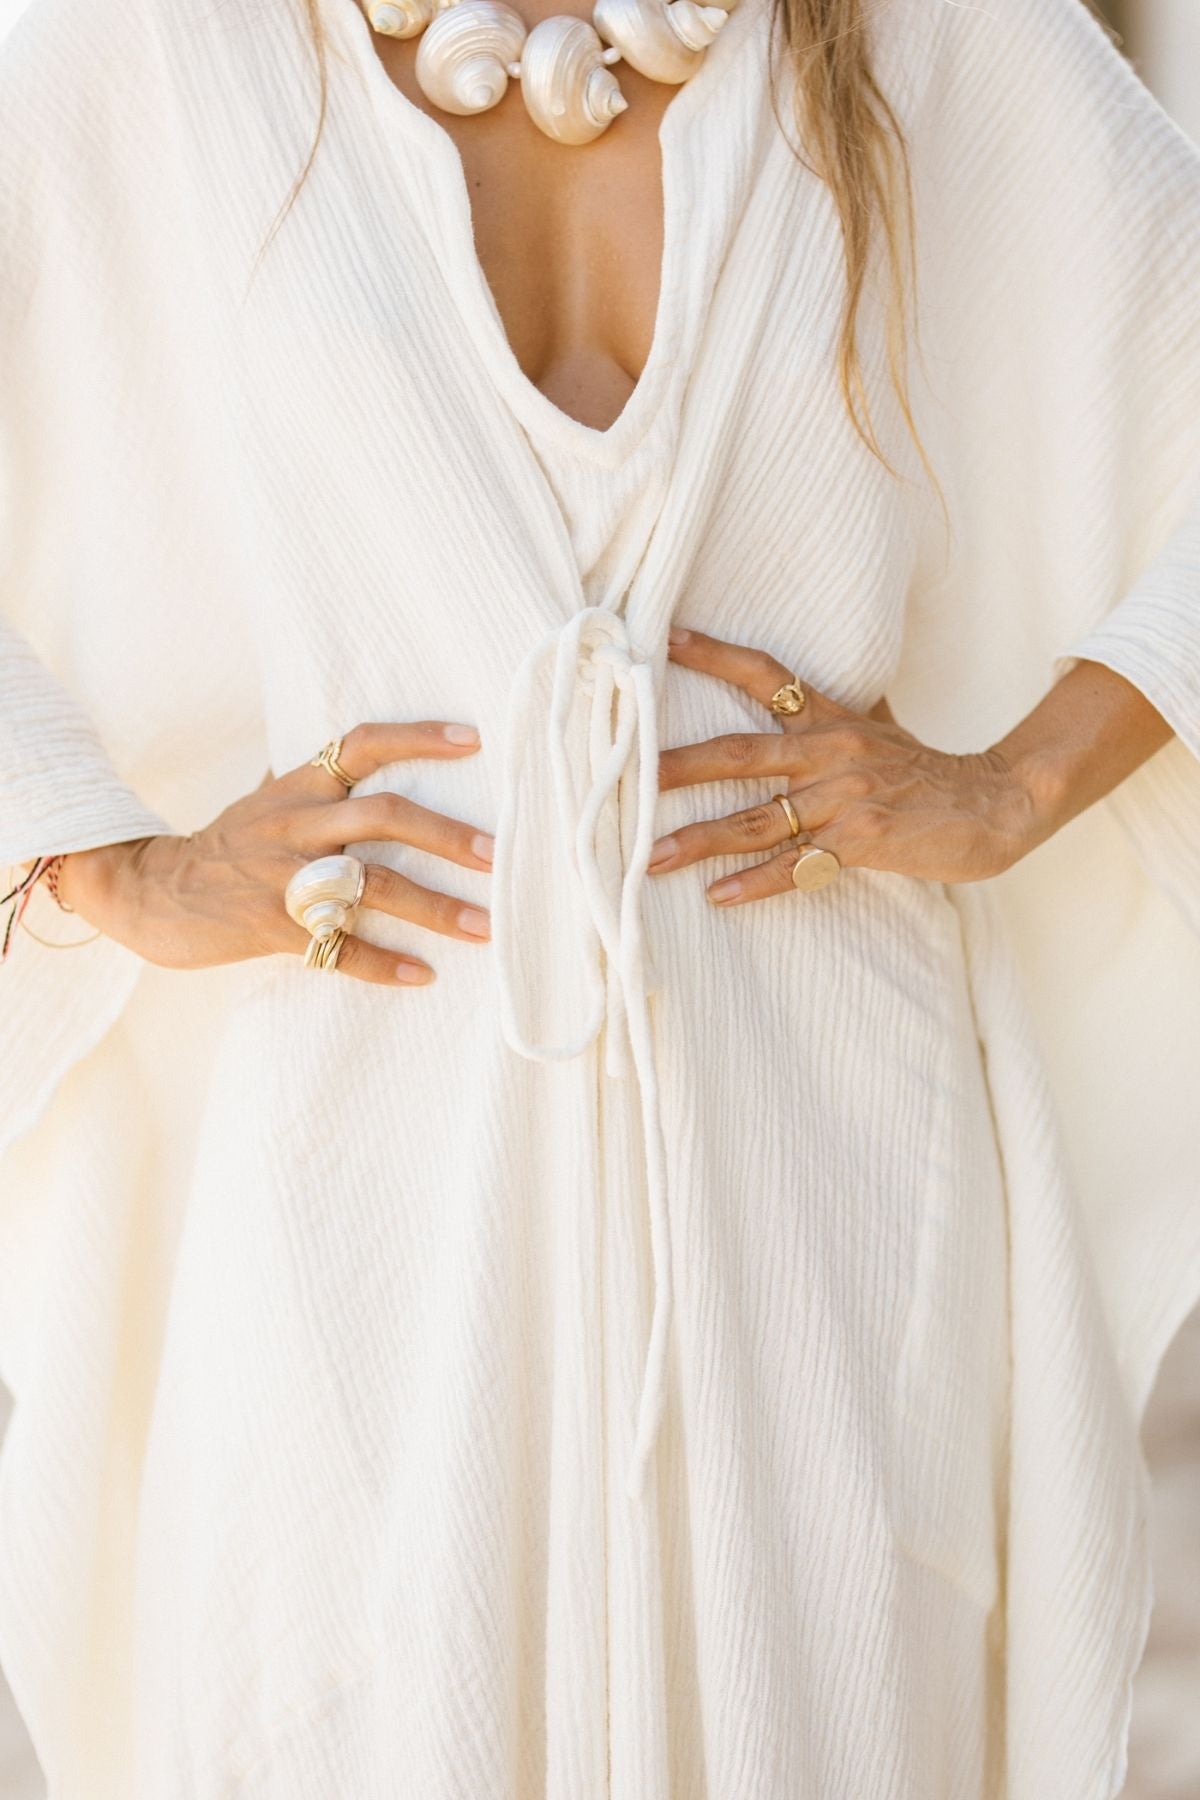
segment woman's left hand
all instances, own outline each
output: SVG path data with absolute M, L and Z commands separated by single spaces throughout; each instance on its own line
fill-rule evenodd
M 793 890 L 792 870 L 800 850 L 808 840 L 834 853 L 843 866 L 860 866 L 944 882 L 978 881 L 1007 869 L 1035 839 L 1032 801 L 999 750 L 956 755 L 928 748 L 892 719 L 885 700 L 869 714 L 859 713 L 829 698 L 797 676 L 807 700 L 799 714 L 765 716 L 774 723 L 761 733 L 739 732 L 662 751 L 659 765 L 660 789 L 760 775 L 789 796 L 802 830 L 793 838 L 784 808 L 769 797 L 751 808 L 678 828 L 651 848 L 651 872 L 668 873 L 715 855 L 759 852 L 781 846 L 777 853 L 709 886 L 708 895 L 715 903 L 739 903 Z M 765 652 L 678 628 L 671 635 L 669 656 L 676 663 L 725 680 L 768 708 L 774 694 L 794 673 Z

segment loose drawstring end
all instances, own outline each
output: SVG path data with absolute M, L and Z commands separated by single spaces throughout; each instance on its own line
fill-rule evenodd
M 626 1493 L 633 1500 L 640 1501 L 645 1497 L 647 1472 L 655 1450 L 665 1407 L 668 1345 L 673 1304 L 669 1272 L 659 1283 L 639 1405 L 635 1445 L 626 1480 Z
M 511 1048 L 535 1060 L 562 1060 L 580 1054 L 606 1026 L 604 1065 L 608 1075 L 637 1074 L 646 1165 L 654 1292 L 650 1334 L 637 1417 L 634 1454 L 625 1489 L 632 1500 L 642 1499 L 664 1409 L 673 1293 L 666 1164 L 648 996 L 659 985 L 642 944 L 640 897 L 653 839 L 659 768 L 652 665 L 631 647 L 624 619 L 607 608 L 591 608 L 576 615 L 532 651 L 516 677 L 505 760 L 506 786 L 496 833 L 493 915 L 503 1032 Z M 595 1002 L 585 1025 L 563 1043 L 537 1043 L 521 1017 L 520 967 L 513 886 L 521 788 L 526 774 L 534 679 L 544 657 L 553 654 L 553 674 L 547 747 L 566 853 L 572 858 L 596 940 L 608 959 L 604 979 L 589 969 L 584 986 Z M 603 811 L 637 747 L 636 826 L 628 866 L 621 875 L 617 903 L 601 871 Z M 569 765 L 566 738 L 571 705 L 578 687 L 592 691 L 587 745 L 591 780 L 579 791 Z M 618 705 L 615 726 L 611 716 L 614 694 Z

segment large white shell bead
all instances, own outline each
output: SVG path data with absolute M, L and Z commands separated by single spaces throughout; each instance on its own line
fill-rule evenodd
M 698 71 L 705 50 L 726 22 L 728 10 L 718 5 L 698 5 L 692 0 L 596 0 L 593 17 L 596 29 L 605 40 L 619 50 L 623 58 L 647 78 L 667 84 L 682 84 Z
M 411 38 L 426 28 L 438 9 L 436 0 L 374 0 L 368 9 L 368 18 L 373 29 L 380 34 L 398 38 Z
M 620 58 L 617 49 L 607 49 L 588 21 L 558 14 L 542 20 L 529 31 L 521 56 L 520 72 L 523 97 L 530 116 L 543 132 L 561 143 L 577 145 L 595 140 L 628 104 L 607 64 Z
M 699 51 L 707 49 L 726 22 L 730 8 L 718 5 L 700 4 L 695 0 L 671 0 L 664 10 L 667 21 L 677 37 L 689 48 Z
M 520 16 L 501 0 L 459 0 L 447 10 L 440 11 L 421 37 L 415 61 L 415 75 L 420 88 L 434 104 L 451 113 L 462 115 L 485 111 L 500 101 L 515 70 L 527 34 Z

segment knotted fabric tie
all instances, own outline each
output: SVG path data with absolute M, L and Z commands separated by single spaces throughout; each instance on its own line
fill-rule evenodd
M 531 650 L 514 677 L 504 758 L 504 782 L 493 860 L 493 929 L 503 1034 L 510 1047 L 534 1061 L 567 1060 L 584 1052 L 607 1021 L 606 1072 L 620 1077 L 632 1066 L 638 1083 L 647 1186 L 654 1286 L 654 1304 L 627 1493 L 640 1499 L 664 1407 L 667 1351 L 673 1300 L 665 1152 L 648 996 L 656 984 L 643 945 L 640 896 L 653 838 L 659 754 L 652 664 L 632 647 L 624 620 L 608 607 L 583 608 Z M 572 932 L 590 1002 L 586 1019 L 576 1034 L 559 1044 L 534 1042 L 520 1015 L 528 990 L 519 951 L 521 921 L 515 916 L 518 843 L 533 781 L 544 780 L 547 767 L 552 781 L 560 842 L 536 843 L 521 865 L 532 869 L 545 859 L 564 856 L 577 877 L 584 903 L 582 934 Z M 632 760 L 636 769 L 636 827 L 628 863 L 621 869 L 620 826 L 604 811 Z M 549 661 L 552 677 L 543 756 L 539 756 L 537 682 Z M 586 728 L 587 779 L 580 784 L 573 755 L 581 725 Z M 607 983 L 600 977 L 598 947 L 607 957 Z

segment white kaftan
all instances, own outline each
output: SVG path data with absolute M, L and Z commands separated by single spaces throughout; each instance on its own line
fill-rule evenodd
M 351 848 L 494 909 L 495 938 L 481 949 L 368 914 L 365 934 L 430 956 L 439 980 L 411 993 L 316 977 L 291 956 L 183 976 L 102 941 L 66 955 L 21 936 L 1 975 L 10 1048 L 0 1215 L 0 1370 L 18 1398 L 0 1479 L 0 1652 L 58 1800 L 1111 1800 L 1123 1776 L 1129 1693 L 1150 1606 L 1138 1418 L 1162 1349 L 1200 1287 L 1196 1120 L 1179 1099 L 1199 1070 L 1200 731 L 1200 161 L 1076 0 L 898 0 L 870 14 L 877 70 L 913 145 L 924 362 L 913 361 L 918 420 L 951 503 L 951 550 L 887 384 L 876 293 L 862 322 L 873 407 L 900 482 L 853 435 L 834 372 L 842 251 L 830 196 L 785 142 L 769 102 L 767 0 L 745 0 L 662 122 L 665 254 L 649 363 L 611 430 L 569 420 L 519 370 L 474 251 L 467 189 L 452 138 L 389 83 L 353 0 L 321 0 L 331 48 L 328 118 L 309 179 L 250 280 L 255 254 L 305 155 L 317 94 L 300 8 L 281 0 L 36 0 L 0 61 L 0 571 L 3 587 L 0 855 L 7 860 L 195 825 L 362 718 L 461 717 L 481 727 L 478 757 L 395 766 L 368 780 L 499 833 L 491 876 L 390 843 Z M 1144 687 L 1179 735 L 1115 795 L 1002 880 L 967 889 L 852 868 L 829 888 L 721 913 L 702 890 L 741 859 L 645 878 L 650 837 L 764 797 L 758 779 L 655 794 L 657 747 L 770 723 L 740 692 L 665 661 L 671 617 L 773 651 L 803 679 L 864 710 L 886 692 L 903 722 L 949 748 L 986 746 L 1033 704 L 1071 654 L 1096 654 Z M 40 894 L 30 923 L 68 935 Z

